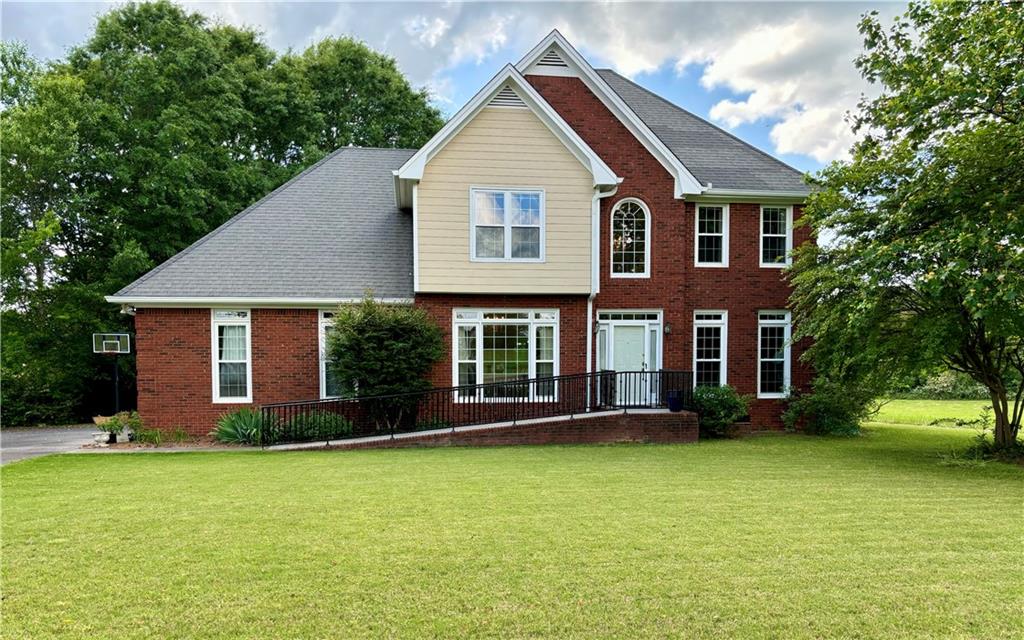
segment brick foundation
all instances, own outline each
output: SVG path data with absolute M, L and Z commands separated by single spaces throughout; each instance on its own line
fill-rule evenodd
M 630 411 L 552 421 L 538 421 L 510 426 L 468 429 L 460 431 L 411 436 L 393 439 L 332 445 L 331 448 L 351 449 L 432 447 L 443 446 L 488 446 L 614 443 L 626 442 L 643 443 L 692 443 L 698 440 L 698 425 L 696 415 L 690 412 L 672 413 L 665 411 Z

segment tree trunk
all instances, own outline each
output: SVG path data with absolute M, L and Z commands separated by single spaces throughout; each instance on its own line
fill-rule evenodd
M 1014 424 L 1010 415 L 1008 399 L 1005 390 L 997 389 L 989 389 L 994 413 L 994 440 L 996 448 L 1001 449 L 1009 448 L 1015 444 L 1019 426 Z

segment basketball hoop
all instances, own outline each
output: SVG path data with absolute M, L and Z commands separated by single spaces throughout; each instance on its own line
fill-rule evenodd
M 115 413 L 120 413 L 119 363 L 117 356 L 130 353 L 130 334 L 124 333 L 93 333 L 92 337 L 94 353 L 114 356 L 114 370 L 113 374 L 114 384 L 114 405 Z

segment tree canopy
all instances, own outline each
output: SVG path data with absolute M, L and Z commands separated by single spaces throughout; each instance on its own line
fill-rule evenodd
M 1006 447 L 1015 444 L 1024 408 L 1024 187 L 1024 9 L 1019 4 L 994 2 L 946 3 L 913 2 L 905 14 L 886 27 L 874 13 L 864 16 L 860 26 L 866 50 L 856 61 L 863 75 L 882 90 L 878 98 L 863 98 L 851 121 L 862 135 L 848 162 L 836 162 L 820 173 L 803 218 L 819 234 L 836 240 L 799 248 L 793 268 L 795 318 L 799 336 L 815 337 L 809 354 L 821 376 L 882 391 L 895 378 L 941 364 L 966 373 L 987 388 L 994 408 L 996 445 Z
M 181 250 L 325 154 L 340 146 L 420 147 L 444 122 L 424 90 L 412 88 L 392 59 L 351 38 L 327 38 L 303 52 L 275 53 L 255 31 L 210 22 L 202 15 L 163 1 L 122 5 L 99 17 L 92 35 L 60 61 L 36 62 L 17 42 L 0 44 L 3 84 L 0 135 L 3 139 L 0 208 L 4 329 L 2 362 L 5 423 L 82 418 L 90 411 L 90 391 L 104 380 L 106 366 L 89 352 L 89 332 L 126 330 L 129 323 L 102 299 Z M 49 409 L 27 398 L 52 397 Z M 12 408 L 32 405 L 20 413 Z

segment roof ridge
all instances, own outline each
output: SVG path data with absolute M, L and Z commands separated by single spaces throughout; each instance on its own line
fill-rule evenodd
M 651 96 L 675 109 L 684 113 L 696 119 L 738 142 L 765 157 L 801 176 L 805 176 L 805 172 L 801 171 L 759 148 L 744 140 L 704 118 L 688 110 L 683 108 L 660 95 L 609 68 L 603 68 L 598 71 L 606 71 L 611 73 Z
M 289 188 L 298 180 L 345 151 L 355 148 L 346 146 L 336 149 L 283 183 L 273 190 L 210 231 L 187 247 L 113 294 L 116 296 L 128 293 L 133 288 L 145 282 L 155 275 L 176 262 L 183 257 L 191 253 L 221 231 L 233 225 L 252 212 L 259 206 L 271 200 Z

